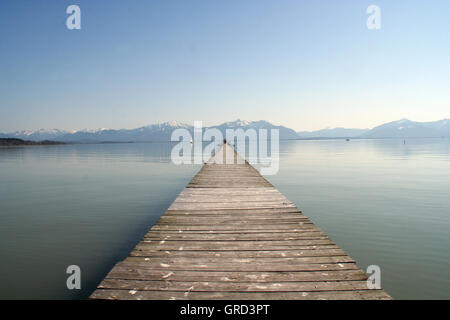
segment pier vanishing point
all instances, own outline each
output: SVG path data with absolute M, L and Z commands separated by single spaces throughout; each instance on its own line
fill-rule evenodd
M 218 299 L 227 300 L 240 299 L 245 300 L 316 299 L 392 299 L 382 289 L 367 289 L 367 276 L 346 253 L 331 240 L 254 168 L 240 157 L 230 145 L 224 144 L 220 149 L 201 169 L 124 261 L 117 263 L 91 295 L 90 299 L 154 299 L 163 300 Z M 232 161 L 224 162 L 227 157 L 232 157 Z

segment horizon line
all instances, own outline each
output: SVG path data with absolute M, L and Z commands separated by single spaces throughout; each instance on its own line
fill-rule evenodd
M 192 122 L 199 121 L 205 122 L 201 120 L 191 120 L 185 121 L 172 119 L 167 121 L 157 122 L 139 126 L 127 128 L 122 127 L 118 128 L 105 128 L 101 127 L 97 128 L 86 128 L 69 130 L 65 129 L 53 128 L 24 129 L 20 129 L 8 132 L 0 131 L 0 134 L 6 134 L 20 132 L 25 132 L 29 131 L 33 132 L 40 131 L 53 131 L 51 130 L 59 131 L 67 133 L 86 132 L 96 132 L 110 130 L 131 130 L 154 126 L 154 125 L 169 124 L 173 122 L 183 125 L 188 125 L 193 127 Z M 252 123 L 257 122 L 263 121 L 275 126 L 281 126 L 294 131 L 297 133 L 301 132 L 308 133 L 325 130 L 343 129 L 350 130 L 372 130 L 372 129 L 385 124 L 402 121 L 409 121 L 417 123 L 429 123 L 447 120 L 450 120 L 450 118 L 444 118 L 436 120 L 430 121 L 417 121 L 406 118 L 384 122 L 380 124 L 370 128 L 344 127 L 343 126 L 331 127 L 330 126 L 319 129 L 313 130 L 296 130 L 286 126 L 282 124 L 277 124 L 264 119 L 258 120 L 244 120 L 237 118 L 236 120 L 228 121 L 221 122 L 216 124 L 203 126 L 205 128 L 213 127 L 225 124 L 239 121 Z

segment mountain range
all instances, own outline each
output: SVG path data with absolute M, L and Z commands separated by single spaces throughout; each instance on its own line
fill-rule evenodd
M 352 129 L 342 128 L 326 129 L 308 132 L 304 131 L 296 132 L 292 129 L 282 126 L 277 126 L 263 120 L 259 121 L 238 120 L 230 122 L 226 122 L 222 124 L 205 128 L 215 128 L 221 131 L 225 135 L 226 129 L 236 129 L 240 128 L 246 130 L 251 128 L 256 129 L 279 129 L 280 139 L 312 139 L 316 138 L 320 139 L 333 138 L 407 138 L 430 137 L 450 137 L 450 118 L 432 122 L 415 122 L 410 120 L 404 119 L 383 124 L 372 129 Z M 0 133 L 0 138 L 15 138 L 33 141 L 54 140 L 65 142 L 82 142 L 86 143 L 105 142 L 133 142 L 156 141 L 169 141 L 173 130 L 180 128 L 187 128 L 192 134 L 193 130 L 193 126 L 188 124 L 176 121 L 170 121 L 159 124 L 155 124 L 134 129 L 103 129 L 89 130 L 87 129 L 71 132 L 56 129 L 48 130 L 43 129 L 32 131 L 19 131 L 7 133 Z

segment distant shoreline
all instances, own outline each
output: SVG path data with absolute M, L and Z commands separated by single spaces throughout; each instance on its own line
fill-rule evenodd
M 0 147 L 40 146 L 65 145 L 86 145 L 109 144 L 117 144 L 162 143 L 179 143 L 180 141 L 161 140 L 149 141 L 72 141 L 68 142 L 48 140 L 39 141 L 25 140 L 17 138 L 0 138 Z M 309 138 L 280 139 L 280 141 L 319 141 L 342 140 L 346 141 L 357 140 L 398 140 L 425 139 L 449 139 L 446 137 L 412 137 L 408 138 L 392 137 L 375 138 L 361 137 L 307 137 Z M 203 140 L 204 143 L 208 143 L 213 142 L 210 140 Z
M 43 146 L 60 145 L 64 145 L 68 143 L 63 142 L 46 140 L 42 141 L 34 141 L 24 140 L 16 138 L 0 138 L 0 147 L 4 147 L 25 146 Z

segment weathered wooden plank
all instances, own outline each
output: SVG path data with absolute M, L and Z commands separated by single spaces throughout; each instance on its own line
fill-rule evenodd
M 279 203 L 283 204 L 285 203 L 292 204 L 291 202 L 283 198 L 279 197 L 250 196 L 232 198 L 227 200 L 224 196 L 220 197 L 210 196 L 198 197 L 200 196 L 194 197 L 179 197 L 173 204 L 186 204 L 184 203 L 193 204 L 200 204 L 205 203 L 207 204 L 212 203 L 216 204 L 225 203 L 243 203 L 241 202 L 250 203 L 275 203 L 279 204 Z
M 213 189 L 209 188 L 198 188 L 192 189 L 186 188 L 180 192 L 180 195 L 187 195 L 185 196 L 194 195 L 221 195 L 234 196 L 269 195 L 282 195 L 277 189 L 273 188 L 254 188 L 250 187 L 246 188 L 229 188 L 223 187 L 225 188 L 217 188 Z
M 171 213 L 166 213 L 166 217 L 184 218 L 193 219 L 204 218 L 208 218 L 215 219 L 213 218 L 228 219 L 233 219 L 235 220 L 243 217 L 242 215 L 230 214 L 212 214 L 208 213 L 200 214 L 193 214 Z M 302 218 L 308 220 L 308 218 L 298 213 L 288 213 L 281 215 L 277 213 L 273 214 L 246 214 L 244 218 L 251 219 L 270 219 L 291 218 Z
M 207 245 L 208 241 L 204 241 L 197 244 L 188 244 L 186 243 L 175 246 L 173 242 L 169 243 L 164 243 L 164 245 L 157 245 L 154 243 L 149 244 L 140 242 L 134 249 L 136 251 L 176 251 L 174 250 L 183 251 L 234 251 L 282 251 L 305 250 L 330 249 L 335 249 L 339 247 L 330 241 L 330 244 L 310 245 L 292 245 L 288 244 L 284 245 L 272 245 L 269 247 L 265 245 L 258 245 L 258 241 L 254 241 L 255 244 L 246 246 L 241 244 L 238 245 L 226 246 L 220 244 L 214 245 Z
M 215 253 L 214 255 L 200 257 L 202 256 L 194 257 L 193 255 L 176 257 L 172 256 L 158 257 L 133 257 L 131 256 L 126 259 L 126 262 L 133 263 L 137 263 L 145 265 L 164 263 L 169 264 L 179 264 L 181 265 L 192 262 L 192 258 L 196 258 L 196 263 L 201 264 L 208 264 L 212 265 L 219 264 L 236 264 L 241 263 L 264 264 L 275 264 L 279 263 L 288 264 L 316 264 L 339 263 L 354 263 L 355 261 L 351 258 L 349 256 L 343 255 L 328 257 L 330 256 L 308 257 L 260 257 L 256 258 L 244 257 L 235 257 L 223 256 L 219 253 Z
M 355 280 L 367 280 L 367 275 L 360 270 L 348 270 L 338 271 L 332 270 L 322 271 L 290 272 L 269 271 L 267 272 L 254 272 L 230 271 L 226 272 L 216 271 L 174 271 L 134 268 L 130 268 L 116 267 L 108 274 L 107 278 L 112 279 L 160 280 L 181 281 L 194 281 L 239 282 L 280 282 L 319 281 L 332 281 Z
M 153 240 L 157 241 L 168 240 L 168 241 L 175 240 L 179 241 L 182 240 L 192 240 L 196 241 L 198 240 L 202 241 L 207 240 L 221 241 L 256 240 L 263 240 L 267 241 L 282 240 L 286 241 L 291 240 L 314 239 L 320 239 L 327 238 L 326 234 L 322 232 L 318 231 L 311 231 L 313 232 L 293 233 L 289 234 L 284 234 L 280 233 L 264 235 L 260 234 L 229 235 L 207 234 L 181 234 L 177 233 L 173 234 L 158 234 L 151 232 L 145 235 L 143 239 L 149 240 Z
M 250 238 L 246 240 L 254 240 L 254 238 L 260 238 L 262 239 L 268 237 L 272 238 L 277 236 L 278 240 L 288 240 L 299 236 L 302 237 L 309 235 L 314 235 L 321 234 L 325 235 L 322 231 L 316 228 L 311 227 L 310 229 L 306 229 L 295 231 L 290 230 L 285 232 L 255 232 L 251 233 L 245 232 L 220 233 L 214 232 L 178 232 L 180 231 L 172 232 L 162 231 L 156 230 L 152 230 L 143 237 L 147 238 L 154 237 L 154 238 L 167 239 L 174 239 L 183 238 L 205 237 L 212 240 L 216 239 L 219 240 L 235 240 L 235 239 L 248 237 Z M 231 239 L 220 239 L 220 237 L 234 237 Z
M 218 256 L 230 258 L 266 258 L 270 257 L 275 258 L 308 257 L 312 257 L 323 256 L 327 257 L 336 256 L 346 256 L 345 252 L 341 249 L 325 248 L 324 249 L 304 250 L 262 250 L 258 251 L 254 250 L 250 251 L 221 251 L 177 250 L 166 250 L 162 251 L 158 250 L 134 250 L 130 253 L 130 257 L 134 256 L 151 257 L 189 257 L 194 258 Z
M 119 262 L 118 265 L 125 267 L 158 270 L 167 270 L 172 271 L 177 270 L 194 271 L 198 270 L 221 271 L 247 271 L 251 272 L 256 271 L 272 271 L 287 272 L 310 271 L 344 270 L 359 270 L 355 263 L 335 263 L 321 264 L 319 263 L 315 264 L 311 263 L 307 264 L 289 264 L 282 261 L 277 264 L 266 264 L 250 265 L 247 263 L 234 264 L 216 263 L 198 263 L 193 259 L 187 264 L 151 263 L 150 259 L 147 263 L 128 262 L 126 258 L 123 262 Z
M 238 223 L 235 217 L 225 218 L 227 217 L 208 217 L 210 216 L 202 217 L 198 216 L 194 218 L 187 216 L 180 215 L 178 216 L 167 216 L 163 217 L 158 221 L 161 223 L 178 223 L 183 224 L 187 223 L 200 225 L 206 223 L 213 224 L 211 223 L 217 224 Z M 261 216 L 263 217 L 258 217 L 248 218 L 243 216 L 240 221 L 240 223 L 245 224 L 266 224 L 281 223 L 285 222 L 290 223 L 306 222 L 310 220 L 302 216 L 286 217 L 283 216 L 279 217 L 268 218 Z
M 173 204 L 168 208 L 171 210 L 194 210 L 192 209 L 208 210 L 212 208 L 221 209 L 253 209 L 276 208 L 295 208 L 295 205 L 287 203 L 273 203 L 275 202 L 260 203 L 256 202 L 254 203 L 249 202 L 245 204 L 237 203 L 181 203 Z
M 178 214 L 182 215 L 197 214 L 236 214 L 240 215 L 255 214 L 266 214 L 270 213 L 273 214 L 278 213 L 276 214 L 293 213 L 301 213 L 301 211 L 296 208 L 255 208 L 251 209 L 245 208 L 237 208 L 239 209 L 233 208 L 235 209 L 211 209 L 201 210 L 197 209 L 193 210 L 167 210 L 165 214 Z
M 175 281 L 159 281 L 155 280 L 151 281 L 140 280 L 106 279 L 99 285 L 99 288 L 106 289 L 122 289 L 144 291 L 151 291 L 156 290 L 167 291 L 212 292 L 303 292 L 326 291 L 368 290 L 366 281 L 338 281 L 288 282 L 266 282 L 262 283 L 246 282 L 214 282 L 210 281 L 206 282 L 193 281 L 189 282 Z
M 144 291 L 109 289 L 97 289 L 90 298 L 98 299 L 151 300 L 243 300 L 360 300 L 364 299 L 377 300 L 388 300 L 392 298 L 382 290 L 365 290 L 310 292 L 201 292 L 163 291 L 159 290 L 151 291 Z
M 164 218 L 160 218 L 157 224 L 167 224 L 167 222 L 176 222 L 182 225 L 186 222 L 193 224 L 197 223 L 199 225 L 203 224 L 205 221 L 209 221 L 213 223 L 218 223 L 221 221 L 230 222 L 230 224 L 237 224 L 239 219 L 245 223 L 253 223 L 257 225 L 262 225 L 266 222 L 276 221 L 283 222 L 290 222 L 295 224 L 299 223 L 307 223 L 311 224 L 312 222 L 306 217 L 297 213 L 278 215 L 280 214 L 269 214 L 265 215 L 259 214 L 250 214 L 246 215 L 226 214 L 221 215 L 215 214 L 181 214 L 177 213 L 175 214 L 167 214 Z M 275 223 L 274 227 L 276 227 Z
M 287 229 L 272 229 L 250 230 L 237 230 L 233 229 L 223 230 L 207 230 L 184 230 L 177 227 L 171 229 L 167 228 L 152 228 L 149 232 L 153 232 L 163 234 L 177 234 L 181 233 L 188 234 L 231 234 L 243 235 L 250 234 L 273 234 L 282 233 L 286 234 L 289 233 L 296 234 L 296 232 L 310 231 L 319 230 L 315 225 L 311 224 L 306 224 L 294 229 L 290 228 L 286 230 Z
M 165 240 L 148 240 L 144 238 L 139 245 L 146 246 L 164 246 L 164 245 L 177 247 L 185 245 L 185 247 L 194 246 L 201 246 L 205 248 L 210 247 L 217 247 L 222 248 L 231 246 L 246 247 L 253 247 L 257 246 L 262 247 L 269 248 L 273 246 L 307 246 L 330 245 L 335 243 L 325 237 L 317 237 L 317 239 L 286 240 L 231 240 L 233 241 L 225 240 L 217 240 L 213 241 L 209 240 L 201 241 L 203 240 L 171 240 L 173 241 Z
M 284 227 L 285 225 L 286 229 L 300 227 L 306 225 L 312 225 L 312 223 L 308 221 L 302 222 L 279 221 L 277 225 L 274 221 L 266 221 L 257 223 L 250 221 L 244 221 L 241 223 L 236 222 L 230 223 L 224 222 L 220 224 L 220 223 L 213 225 L 212 230 L 221 228 L 234 227 L 238 230 L 243 229 L 262 229 L 274 227 L 279 228 Z M 178 226 L 183 227 L 196 227 L 209 226 L 205 222 L 201 223 L 189 222 L 181 222 L 176 225 Z M 165 222 L 158 222 L 158 226 L 164 227 L 165 226 L 174 226 L 169 220 Z M 212 226 L 211 222 L 209 225 Z
M 159 223 L 153 226 L 150 230 L 173 231 L 203 231 L 216 232 L 222 231 L 226 232 L 230 231 L 241 232 L 251 232 L 270 231 L 274 230 L 283 232 L 294 231 L 299 231 L 305 228 L 315 228 L 315 225 L 310 222 L 298 222 L 300 223 L 288 224 L 274 224 L 270 226 L 254 224 L 255 225 L 244 225 L 240 224 L 226 225 L 183 225 L 161 224 Z

